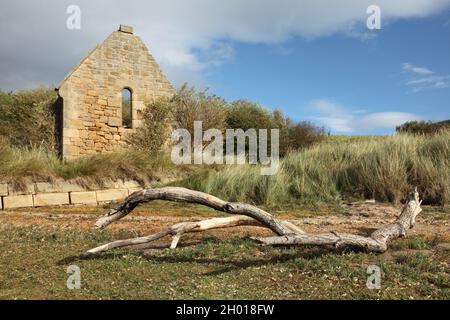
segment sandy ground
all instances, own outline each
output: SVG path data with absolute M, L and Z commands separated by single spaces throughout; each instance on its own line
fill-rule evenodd
M 322 232 L 326 231 L 349 232 L 363 235 L 367 235 L 380 226 L 394 221 L 402 208 L 384 204 L 359 202 L 342 205 L 347 214 L 329 214 L 316 216 L 312 211 L 310 215 L 299 218 L 295 211 L 279 214 L 283 219 L 287 219 L 300 226 L 308 232 Z M 0 212 L 0 225 L 28 226 L 34 225 L 55 230 L 75 229 L 85 232 L 101 232 L 91 229 L 95 221 L 106 209 L 97 207 L 60 207 L 58 208 L 36 208 L 32 209 Z M 111 231 L 124 229 L 135 232 L 140 235 L 150 234 L 158 231 L 163 227 L 183 221 L 191 221 L 205 219 L 216 216 L 214 212 L 201 210 L 177 205 L 177 207 L 170 206 L 142 207 L 137 209 L 128 216 L 108 227 Z M 450 216 L 448 212 L 439 211 L 434 208 L 423 207 L 424 211 L 418 216 L 416 226 L 409 231 L 408 235 L 421 235 L 431 239 L 437 237 L 450 240 Z M 207 236 L 222 238 L 229 236 L 244 236 L 270 234 L 270 231 L 260 227 L 236 227 L 232 228 L 211 230 L 199 235 L 192 236 L 196 239 Z

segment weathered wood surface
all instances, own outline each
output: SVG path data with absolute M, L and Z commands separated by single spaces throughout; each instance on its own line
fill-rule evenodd
M 201 204 L 236 216 L 221 218 L 214 218 L 198 221 L 177 223 L 154 234 L 147 236 L 130 239 L 114 241 L 92 249 L 83 254 L 90 255 L 116 248 L 145 244 L 152 242 L 167 236 L 172 236 L 172 242 L 169 248 L 176 248 L 181 236 L 186 233 L 203 231 L 212 229 L 239 226 L 261 226 L 270 229 L 276 235 L 265 237 L 253 237 L 254 240 L 266 245 L 308 245 L 361 248 L 373 252 L 383 252 L 387 250 L 388 243 L 393 239 L 405 236 L 407 231 L 415 225 L 416 216 L 422 211 L 417 189 L 408 194 L 406 203 L 397 219 L 392 223 L 380 228 L 367 237 L 353 234 L 333 232 L 323 233 L 307 233 L 291 222 L 275 218 L 269 213 L 252 205 L 233 202 L 227 202 L 214 196 L 202 192 L 176 187 L 168 187 L 164 188 L 151 188 L 135 192 L 109 211 L 95 223 L 95 228 L 102 229 L 129 214 L 137 205 L 155 200 L 165 200 Z

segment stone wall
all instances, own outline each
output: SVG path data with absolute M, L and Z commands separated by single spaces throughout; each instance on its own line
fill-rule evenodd
M 62 101 L 62 132 L 60 138 L 62 145 L 62 155 L 64 159 L 70 159 L 83 155 L 109 151 L 126 145 L 126 136 L 138 128 L 141 124 L 139 112 L 151 102 L 160 97 L 169 97 L 174 94 L 174 90 L 140 38 L 134 35 L 131 27 L 121 26 L 119 30 L 114 32 L 101 44 L 91 51 L 85 59 L 80 62 L 62 82 L 57 89 Z M 132 128 L 126 128 L 122 126 L 122 91 L 126 88 L 132 91 Z
M 143 189 L 138 182 L 117 180 L 106 183 L 104 188 L 84 187 L 76 184 L 63 181 L 54 183 L 42 182 L 28 184 L 23 190 L 16 190 L 9 185 L 4 183 L 0 183 L 0 209 L 4 210 L 8 209 L 34 207 L 54 206 L 65 205 L 86 205 L 95 206 L 99 204 L 122 200 L 132 193 Z

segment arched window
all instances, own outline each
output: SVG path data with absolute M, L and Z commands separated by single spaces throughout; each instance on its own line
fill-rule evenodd
M 122 91 L 122 126 L 126 128 L 131 128 L 132 126 L 132 93 L 130 89 L 126 88 L 125 87 Z

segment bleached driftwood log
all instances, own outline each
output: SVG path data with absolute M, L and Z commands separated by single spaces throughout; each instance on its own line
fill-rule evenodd
M 252 205 L 225 201 L 205 193 L 177 187 L 168 187 L 155 189 L 149 188 L 132 194 L 96 221 L 95 228 L 102 229 L 129 214 L 137 205 L 155 200 L 161 200 L 185 202 L 205 205 L 216 210 L 236 215 L 231 217 L 206 219 L 202 221 L 182 222 L 166 228 L 152 235 L 130 239 L 114 241 L 92 249 L 83 254 L 89 255 L 109 250 L 115 248 L 146 244 L 168 236 L 172 236 L 172 242 L 169 248 L 176 248 L 181 236 L 185 233 L 203 231 L 211 229 L 239 226 L 256 226 L 266 227 L 277 235 L 266 237 L 253 237 L 254 240 L 267 245 L 310 245 L 325 246 L 332 245 L 336 247 L 353 247 L 365 249 L 374 252 L 383 252 L 387 250 L 388 241 L 406 235 L 407 231 L 415 225 L 416 216 L 421 212 L 419 196 L 416 189 L 408 194 L 406 203 L 396 221 L 377 230 L 368 237 L 353 234 L 332 232 L 314 234 L 305 232 L 299 227 L 288 221 L 275 218 L 269 213 Z

